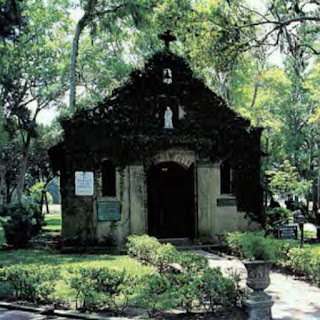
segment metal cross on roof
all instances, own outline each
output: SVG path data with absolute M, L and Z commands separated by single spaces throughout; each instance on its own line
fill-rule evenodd
M 176 40 L 177 38 L 172 34 L 171 30 L 168 30 L 163 33 L 164 34 L 159 35 L 159 39 L 163 40 L 164 41 L 166 50 L 169 50 L 170 48 L 170 43 Z

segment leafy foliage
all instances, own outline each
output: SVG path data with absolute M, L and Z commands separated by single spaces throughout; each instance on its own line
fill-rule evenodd
M 39 205 L 29 204 L 25 205 L 21 203 L 13 204 L 2 206 L 1 210 L 0 215 L 8 218 L 3 222 L 3 227 L 5 234 L 7 244 L 12 245 L 16 248 L 20 248 L 28 246 L 28 244 L 31 238 L 39 233 L 41 229 L 45 224 L 44 220 L 44 216 L 40 210 Z
M 129 285 L 128 277 L 124 271 L 120 272 L 115 271 L 104 268 L 79 268 L 76 270 L 71 270 L 72 275 L 68 281 L 70 288 L 75 291 L 76 303 L 76 308 L 83 310 L 97 310 L 106 306 L 110 309 L 117 311 L 119 311 L 120 306 L 118 297 L 125 292 L 125 286 Z M 123 307 L 127 304 L 127 300 L 125 299 Z
M 274 192 L 284 195 L 293 194 L 299 195 L 303 195 L 308 194 L 311 188 L 312 182 L 304 180 L 299 181 L 299 175 L 297 170 L 294 166 L 293 167 L 287 159 L 280 165 L 278 170 L 273 170 L 267 171 L 271 178 L 270 185 Z
M 269 229 L 274 230 L 280 225 L 283 224 L 287 224 L 289 220 L 288 221 L 289 218 L 292 214 L 290 210 L 281 207 L 277 207 L 275 208 L 267 208 L 265 209 L 266 213 L 266 222 L 265 229 Z
M 43 303 L 47 303 L 54 300 L 53 294 L 55 290 L 55 284 L 58 279 L 60 279 L 60 269 L 55 267 L 42 266 L 36 265 L 31 265 L 27 266 L 22 265 L 18 266 L 5 267 L 0 270 L 0 293 L 1 291 L 1 287 L 5 288 L 6 292 L 15 299 L 32 302 Z
M 318 252 L 312 252 L 312 250 L 308 249 L 293 248 L 288 251 L 286 260 L 282 262 L 282 266 L 283 265 L 288 268 L 297 276 L 303 277 L 313 283 L 319 286 L 320 284 L 320 278 L 319 274 L 320 266 L 320 257 Z
M 243 259 L 254 260 L 274 260 L 279 252 L 276 252 L 275 242 L 269 241 L 269 239 L 263 237 L 261 234 L 249 233 L 234 232 L 230 233 L 226 236 L 226 240 L 228 247 L 231 251 L 231 253 L 240 257 Z
M 140 236 L 130 235 L 127 240 L 127 244 L 128 252 L 129 256 L 137 258 L 141 262 L 150 264 L 154 264 L 156 261 L 157 250 L 160 249 L 161 245 L 158 240 L 154 237 L 151 237 L 147 235 Z

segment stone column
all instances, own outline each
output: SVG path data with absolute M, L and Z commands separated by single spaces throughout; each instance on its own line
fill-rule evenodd
M 130 214 L 131 234 L 141 235 L 147 232 L 147 211 L 146 207 L 147 203 L 146 182 L 146 178 L 144 169 L 144 165 L 132 165 L 129 167 L 130 173 Z
M 220 189 L 220 173 L 219 169 L 218 164 L 208 163 L 210 164 L 199 164 L 197 167 L 198 205 L 198 227 L 199 235 L 200 239 L 205 240 L 210 240 L 214 234 L 215 217 L 217 209 L 217 200 Z

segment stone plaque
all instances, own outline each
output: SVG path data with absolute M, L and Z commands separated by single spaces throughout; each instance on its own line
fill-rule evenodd
M 94 176 L 93 172 L 89 171 L 76 171 L 75 174 L 75 194 L 78 196 L 93 196 L 94 192 Z
M 98 216 L 98 221 L 117 221 L 121 219 L 120 206 L 120 202 L 118 201 L 99 201 L 97 210 Z
M 297 226 L 293 225 L 289 225 L 291 226 L 282 226 L 278 227 L 278 230 L 277 237 L 281 239 L 298 239 L 298 230 Z
M 236 206 L 237 205 L 236 198 L 218 198 L 217 201 L 217 206 L 220 207 Z

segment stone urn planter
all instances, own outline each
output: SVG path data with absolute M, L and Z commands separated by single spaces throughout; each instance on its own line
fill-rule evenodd
M 272 261 L 256 260 L 251 261 L 243 261 L 247 271 L 247 286 L 253 290 L 249 295 L 249 297 L 242 302 L 243 305 L 249 317 L 247 318 L 250 320 L 268 320 L 272 319 L 271 308 L 273 304 L 272 297 L 263 291 L 270 285 L 270 272 L 272 265 Z
M 252 261 L 245 261 L 243 262 L 246 268 L 247 272 L 247 286 L 255 291 L 262 291 L 266 289 L 270 284 L 270 272 L 272 264 L 272 262 L 270 261 L 259 260 L 256 260 Z

